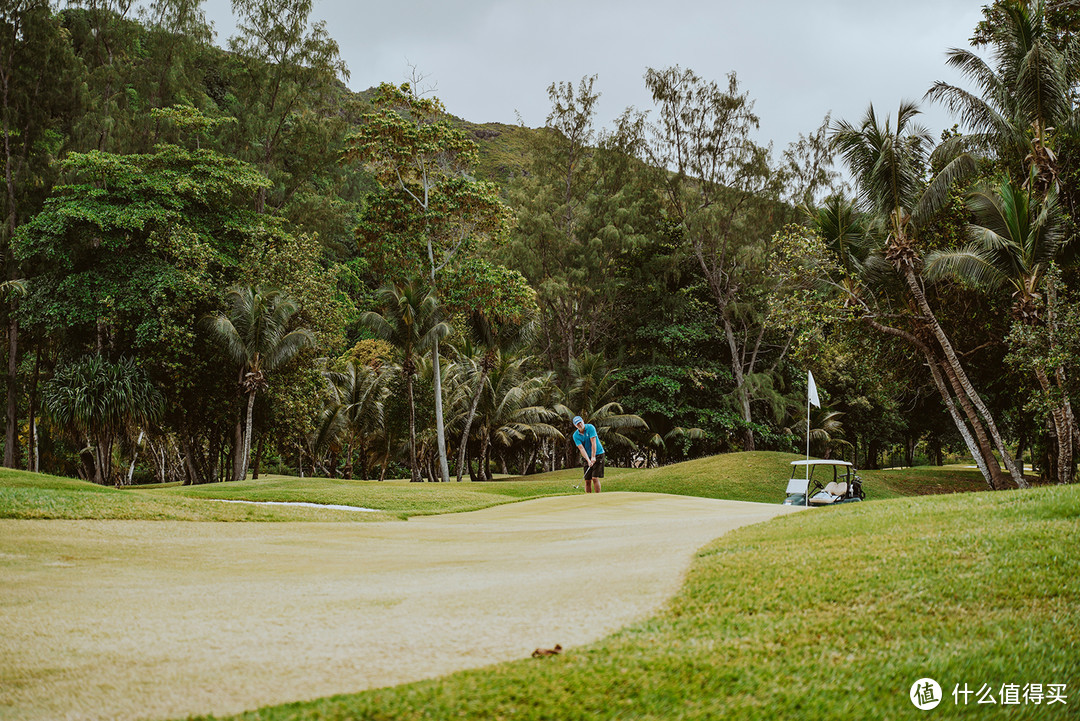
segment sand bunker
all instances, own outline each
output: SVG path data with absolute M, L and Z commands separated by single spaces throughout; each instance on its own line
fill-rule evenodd
M 796 510 L 789 507 L 648 494 L 613 493 L 539 499 L 467 513 L 382 523 L 203 523 L 118 521 L 0 521 L 0 719 L 164 719 L 196 714 L 220 714 L 412 681 L 529 655 L 536 646 L 582 646 L 653 612 L 677 590 L 697 548 L 730 529 Z

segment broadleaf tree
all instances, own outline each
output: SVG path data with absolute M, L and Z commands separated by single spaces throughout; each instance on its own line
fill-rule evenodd
M 493 184 L 472 179 L 468 171 L 477 161 L 477 145 L 445 115 L 444 105 L 437 99 L 422 97 L 415 84 L 405 83 L 399 86 L 384 83 L 375 91 L 375 111 L 365 115 L 359 128 L 349 139 L 343 160 L 362 163 L 382 185 L 369 204 L 369 219 L 358 230 L 358 235 L 378 234 L 389 225 L 392 237 L 401 239 L 405 257 L 420 261 L 431 288 L 439 287 L 438 274 L 459 257 L 465 257 L 480 240 L 502 238 L 511 219 Z M 440 475 L 445 482 L 449 480 L 445 436 L 439 339 L 435 337 L 432 348 L 436 429 Z

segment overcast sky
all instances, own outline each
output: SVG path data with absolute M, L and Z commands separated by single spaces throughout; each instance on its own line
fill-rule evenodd
M 711 80 L 723 81 L 734 70 L 744 91 L 749 92 L 761 121 L 758 142 L 773 142 L 776 154 L 799 136 L 814 131 L 829 110 L 835 117 L 857 122 L 872 101 L 879 115 L 893 114 L 901 99 L 919 100 L 936 79 L 960 84 L 960 79 L 943 65 L 948 48 L 967 47 L 985 0 L 908 0 L 900 4 L 866 0 L 754 0 L 739 2 L 692 0 L 389 0 L 376 2 L 314 0 L 313 20 L 325 20 L 351 73 L 348 85 L 360 91 L 384 81 L 401 82 L 408 78 L 410 63 L 425 75 L 452 114 L 477 122 L 525 123 L 529 127 L 543 126 L 550 107 L 545 89 L 554 81 L 577 81 L 585 75 L 597 74 L 598 126 L 607 126 L 629 105 L 648 111 L 652 103 L 643 83 L 644 70 L 677 64 Z M 229 0 L 206 0 L 204 7 L 217 32 L 217 44 L 224 46 L 235 29 Z M 942 108 L 924 104 L 923 124 L 936 135 L 954 122 Z

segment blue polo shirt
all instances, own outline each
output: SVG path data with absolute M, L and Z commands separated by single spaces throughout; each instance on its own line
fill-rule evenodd
M 595 428 L 592 424 L 585 424 L 584 429 L 584 433 L 576 430 L 573 434 L 574 445 L 583 446 L 588 453 L 592 453 L 592 446 L 589 440 L 596 437 L 596 454 L 599 455 L 605 452 Z

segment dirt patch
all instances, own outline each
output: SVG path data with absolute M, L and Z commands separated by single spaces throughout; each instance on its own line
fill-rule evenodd
M 0 607 L 0 719 L 113 719 L 121 721 L 232 713 L 268 705 L 386 686 L 527 656 L 537 647 L 585 645 L 656 610 L 679 586 L 697 547 L 731 529 L 794 510 L 790 507 L 638 493 L 611 493 L 538 499 L 467 513 L 382 523 L 212 523 L 109 521 L 0 521 Z

